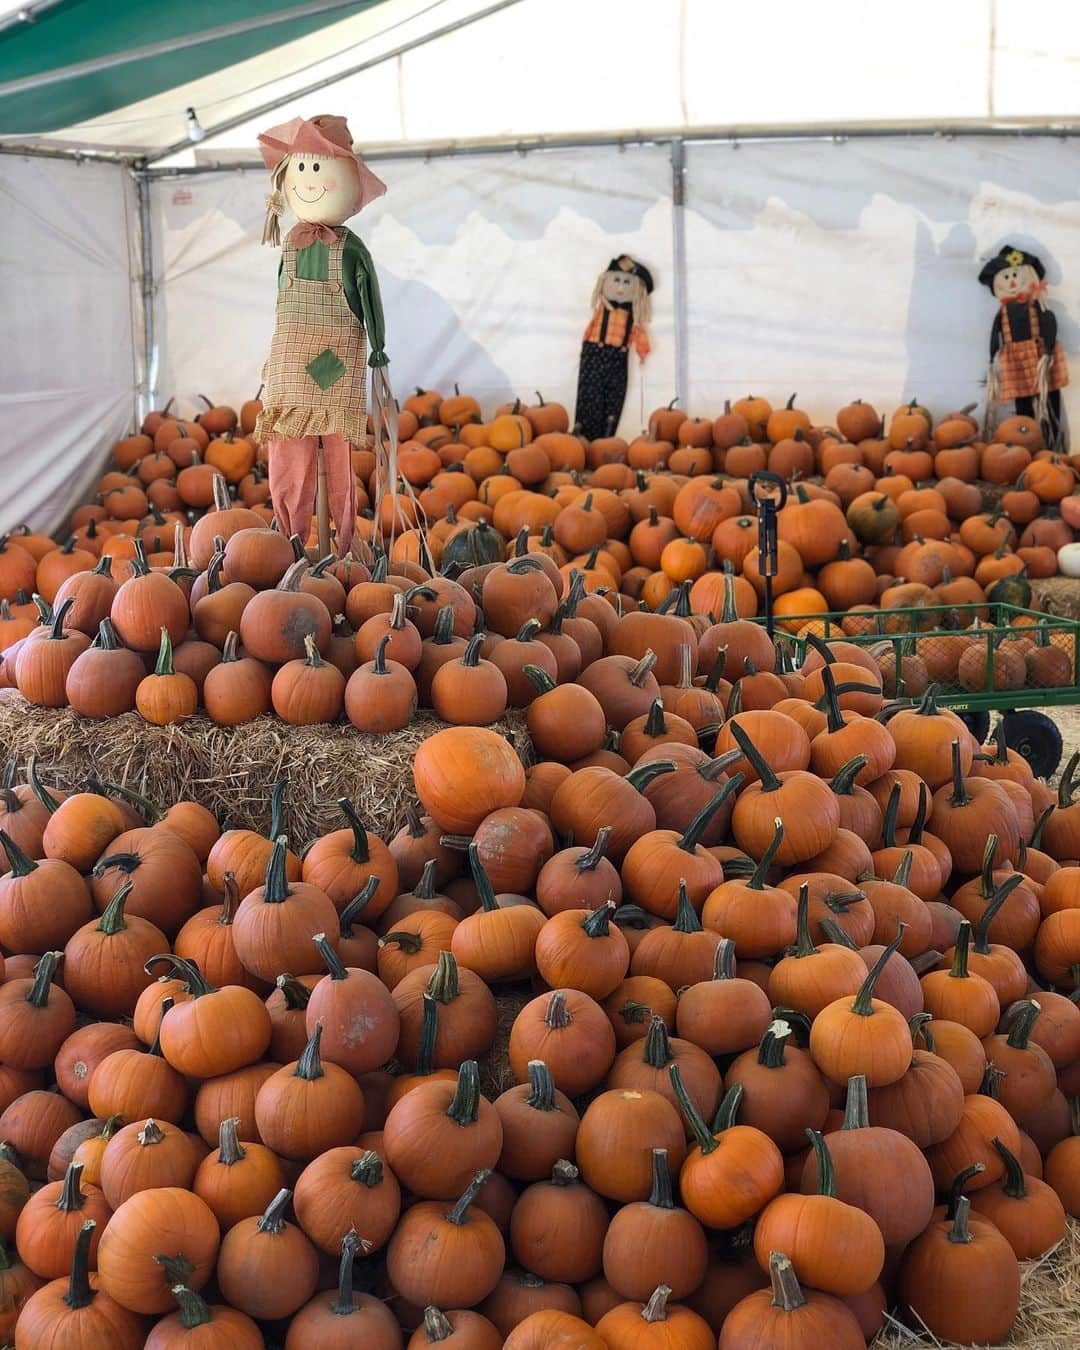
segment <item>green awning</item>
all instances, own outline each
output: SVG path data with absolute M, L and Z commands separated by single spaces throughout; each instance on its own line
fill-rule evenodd
M 278 12 L 293 14 L 303 7 L 303 0 L 63 0 L 28 22 L 0 31 L 0 85 L 159 43 L 186 38 Z M 353 4 L 299 17 L 159 55 L 141 57 L 114 67 L 0 97 L 0 135 L 36 135 L 81 123 L 241 62 L 377 5 L 383 0 L 356 0 Z

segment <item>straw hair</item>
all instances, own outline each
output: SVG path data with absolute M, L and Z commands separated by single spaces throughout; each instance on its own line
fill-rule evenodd
M 631 277 L 632 285 L 632 317 L 634 325 L 647 325 L 651 318 L 651 298 L 641 278 L 635 275 Z M 599 305 L 610 310 L 613 304 L 602 294 L 603 283 L 609 274 L 626 275 L 621 272 L 615 273 L 613 269 L 606 269 L 599 274 L 589 303 L 594 311 Z
M 283 191 L 285 172 L 291 156 L 285 156 L 274 169 L 271 174 L 272 192 L 265 198 L 267 208 L 262 236 L 262 244 L 277 247 L 281 243 L 280 219 L 285 209 L 285 199 Z

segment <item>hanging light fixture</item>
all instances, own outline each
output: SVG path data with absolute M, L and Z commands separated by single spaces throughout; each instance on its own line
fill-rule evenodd
M 193 107 L 188 107 L 185 114 L 186 116 L 187 132 L 189 141 L 196 143 L 201 141 L 205 138 L 206 132 L 200 123 Z

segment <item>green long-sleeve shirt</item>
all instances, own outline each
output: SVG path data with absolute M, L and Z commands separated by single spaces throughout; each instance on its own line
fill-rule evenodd
M 344 230 L 344 246 L 342 252 L 342 283 L 349 308 L 363 325 L 371 349 L 367 364 L 373 368 L 386 366 L 390 362 L 385 350 L 385 324 L 377 276 L 371 255 L 361 240 L 346 227 L 337 227 Z M 329 280 L 329 247 L 321 241 L 317 240 L 305 248 L 296 251 L 296 276 L 308 280 Z M 279 266 L 279 285 L 282 274 Z

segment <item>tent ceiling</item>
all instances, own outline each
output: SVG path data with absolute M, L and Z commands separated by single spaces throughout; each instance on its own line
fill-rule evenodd
M 4 98 L 0 81 L 0 140 L 32 140 L 184 164 L 195 159 L 186 137 L 185 108 L 194 107 L 208 138 L 196 148 L 199 160 L 252 157 L 256 133 L 268 121 L 338 109 L 346 114 L 361 145 L 387 148 L 664 128 L 674 133 L 727 128 L 1030 124 L 1077 126 L 1074 89 L 1080 50 L 1080 10 L 1051 0 L 910 0 L 902 7 L 867 6 L 864 0 L 770 0 L 766 5 L 742 6 L 710 0 L 371 0 L 296 18 L 321 0 L 47 0 L 35 23 L 3 29 L 6 0 L 0 0 L 0 63 L 7 81 L 157 40 L 289 12 L 287 21 Z

